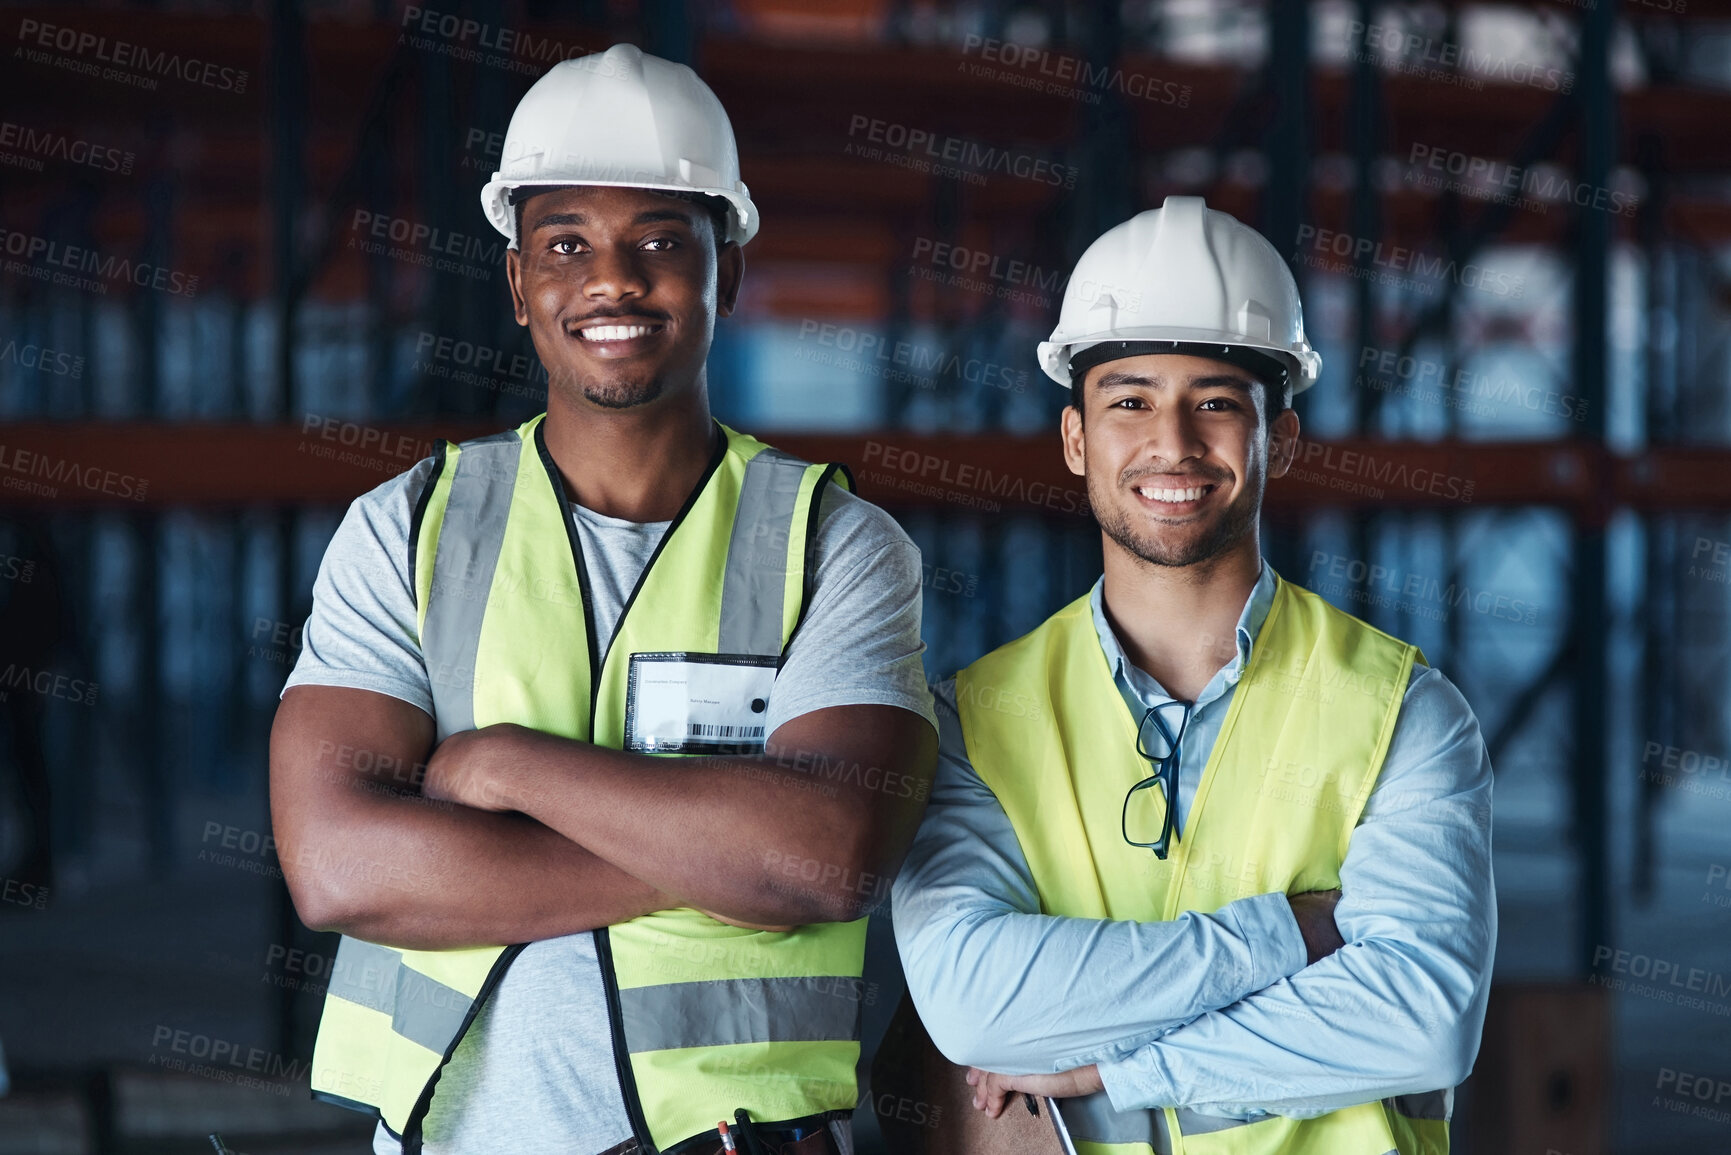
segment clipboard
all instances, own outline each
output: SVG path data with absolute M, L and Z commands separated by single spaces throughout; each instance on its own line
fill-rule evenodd
M 1057 1101 L 1050 1097 L 1045 1097 L 1043 1101 L 1053 1122 L 1057 1134 L 1060 1140 L 1061 1148 L 1065 1155 L 1077 1155 L 1075 1147 L 1063 1118 L 1061 1110 Z
M 1077 1155 L 1058 1106 L 1052 1098 L 1020 1095 L 994 1120 L 972 1106 L 973 1088 L 966 1084 L 966 1068 L 947 1061 L 931 1041 L 909 998 L 905 994 L 877 1051 L 871 1069 L 871 1103 L 889 1151 L 896 1155 Z

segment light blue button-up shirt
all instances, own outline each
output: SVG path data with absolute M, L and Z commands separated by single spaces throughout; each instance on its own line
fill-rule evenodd
M 952 1061 L 1010 1074 L 1045 1073 L 1096 1063 L 1114 1108 L 1185 1107 L 1209 1114 L 1251 1119 L 1266 1113 L 1305 1117 L 1376 1099 L 1451 1087 L 1464 1079 L 1476 1054 L 1494 955 L 1496 916 L 1490 858 L 1491 767 L 1475 717 L 1457 689 L 1434 668 L 1414 667 L 1383 767 L 1340 868 L 1343 896 L 1334 913 L 1346 946 L 1308 968 L 1302 937 L 1284 894 L 1257 895 L 1167 922 L 1110 921 L 1043 915 L 1030 869 L 1003 808 L 967 760 L 951 680 L 935 687 L 941 750 L 930 806 L 892 893 L 894 926 L 910 990 L 932 1039 Z M 1181 746 L 1175 822 L 1181 833 L 1201 776 L 1273 598 L 1277 579 L 1266 563 L 1237 623 L 1235 656 L 1211 678 L 1195 702 Z M 1170 698 L 1156 680 L 1130 663 L 1105 617 L 1098 581 L 1091 594 L 1095 627 L 1119 689 L 1135 717 Z

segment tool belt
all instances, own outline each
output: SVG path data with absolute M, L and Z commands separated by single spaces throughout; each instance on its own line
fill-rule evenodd
M 802 1119 L 760 1125 L 745 1118 L 730 1124 L 739 1155 L 842 1155 L 829 1126 L 832 1117 L 847 1117 L 849 1112 L 836 1112 Z M 662 1155 L 726 1155 L 717 1135 L 709 1134 L 687 1139 L 668 1149 Z M 600 1155 L 640 1155 L 642 1147 L 635 1137 L 605 1151 Z M 803 1133 L 797 1140 L 793 1136 L 796 1128 Z

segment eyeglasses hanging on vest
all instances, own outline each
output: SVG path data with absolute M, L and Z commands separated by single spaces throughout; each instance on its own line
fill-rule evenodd
M 1159 859 L 1166 859 L 1175 819 L 1175 804 L 1181 744 L 1192 710 L 1191 703 L 1174 700 L 1148 707 L 1138 727 L 1137 752 L 1153 766 L 1154 772 L 1132 786 L 1126 796 L 1122 816 L 1122 835 L 1130 845 L 1151 849 Z M 1176 727 L 1168 718 L 1176 716 Z

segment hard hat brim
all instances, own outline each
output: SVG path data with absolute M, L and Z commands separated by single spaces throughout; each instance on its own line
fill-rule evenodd
M 1277 357 L 1290 366 L 1293 395 L 1301 393 L 1315 383 L 1320 370 L 1320 355 L 1308 347 L 1296 350 L 1278 343 L 1249 340 L 1239 333 L 1166 326 L 1146 326 L 1116 330 L 1110 333 L 1039 342 L 1036 355 L 1045 373 L 1064 388 L 1073 387 L 1069 366 L 1071 356 L 1078 351 L 1106 341 L 1169 341 L 1200 344 L 1216 344 L 1257 350 Z
M 587 180 L 564 177 L 551 177 L 544 179 L 504 179 L 498 172 L 481 190 L 482 205 L 490 223 L 507 238 L 509 248 L 519 248 L 519 239 L 515 235 L 515 215 L 509 200 L 510 191 L 523 187 L 561 187 L 582 186 L 638 188 L 659 191 L 698 193 L 728 200 L 734 210 L 730 214 L 727 241 L 744 245 L 756 235 L 760 221 L 754 204 L 746 194 L 733 190 L 666 182 Z

